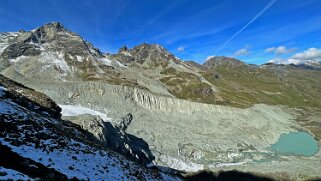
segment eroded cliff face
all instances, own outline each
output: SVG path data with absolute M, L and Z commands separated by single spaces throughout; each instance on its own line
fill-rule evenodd
M 279 106 L 270 106 L 261 104 L 245 109 L 233 108 L 225 106 L 214 105 L 198 103 L 169 97 L 155 95 L 145 90 L 96 82 L 75 83 L 70 82 L 66 83 L 54 83 L 50 85 L 38 83 L 35 85 L 29 84 L 34 88 L 47 94 L 54 100 L 60 104 L 66 104 L 81 105 L 109 115 L 114 125 L 119 124 L 119 118 L 128 113 L 133 114 L 133 119 L 131 123 L 127 128 L 127 132 L 143 139 L 148 143 L 149 147 L 156 158 L 156 162 L 161 165 L 168 166 L 179 169 L 193 170 L 202 169 L 208 167 L 215 167 L 221 164 L 235 163 L 242 164 L 250 162 L 254 159 L 270 157 L 270 154 L 267 148 L 276 141 L 281 134 L 299 129 L 300 125 L 295 122 L 295 113 L 287 108 Z
M 233 113 L 237 112 L 248 113 L 249 109 L 242 109 L 225 106 L 216 105 L 199 103 L 176 98 L 169 96 L 162 96 L 154 94 L 149 91 L 143 89 L 124 86 L 112 85 L 106 83 L 98 82 L 69 82 L 63 83 L 54 82 L 50 85 L 40 82 L 35 85 L 33 83 L 29 83 L 30 86 L 34 87 L 39 90 L 53 96 L 54 99 L 61 103 L 66 102 L 89 102 L 87 103 L 93 102 L 90 100 L 94 100 L 98 101 L 98 103 L 103 105 L 103 102 L 109 103 L 103 100 L 109 100 L 115 103 L 122 104 L 122 102 L 126 101 L 150 111 L 157 111 L 179 113 L 187 114 L 191 115 L 197 112 L 209 112 L 213 111 L 218 113 L 225 114 Z

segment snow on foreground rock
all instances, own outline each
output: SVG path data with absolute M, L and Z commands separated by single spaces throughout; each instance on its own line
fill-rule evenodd
M 18 172 L 14 170 L 4 168 L 0 166 L 0 179 L 3 180 L 10 180 L 8 179 L 17 180 L 34 180 L 32 179 L 26 175 L 22 173 Z
M 0 100 L 0 173 L 0 180 L 13 179 L 13 180 L 20 179 L 24 180 L 41 178 L 44 179 L 72 179 L 74 178 L 84 180 L 181 180 L 177 177 L 168 175 L 156 169 L 148 169 L 134 162 L 130 161 L 124 157 L 103 147 L 93 136 L 71 123 L 58 118 L 54 118 L 51 114 L 34 102 L 5 86 L 0 82 L 1 89 Z

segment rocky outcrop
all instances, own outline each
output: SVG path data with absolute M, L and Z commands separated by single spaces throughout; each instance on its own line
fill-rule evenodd
M 68 120 L 76 124 L 81 126 L 82 129 L 86 130 L 91 133 L 99 140 L 109 148 L 131 159 L 139 162 L 144 164 L 148 164 L 154 160 L 154 157 L 149 149 L 148 144 L 144 140 L 133 135 L 128 134 L 125 132 L 130 123 L 133 118 L 131 114 L 127 114 L 119 120 L 119 125 L 115 126 L 108 122 L 104 122 L 100 117 L 91 115 L 84 115 L 64 117 L 64 119 Z
M 14 59 L 21 56 L 35 56 L 40 54 L 41 52 L 37 46 L 32 44 L 16 43 L 8 46 L 1 55 L 3 59 L 7 60 L 8 59 Z
M 132 114 L 129 113 L 127 114 L 123 117 L 121 119 L 119 123 L 120 124 L 116 126 L 123 132 L 125 132 L 127 128 L 131 122 L 133 118 Z
M 107 130 L 104 124 L 104 122 L 99 116 L 95 116 L 91 115 L 87 114 L 89 115 L 73 116 L 63 117 L 63 119 L 70 121 L 75 124 L 79 125 L 82 129 L 86 130 L 94 135 L 98 140 L 104 144 L 107 144 L 107 140 L 106 136 L 107 134 Z
M 118 54 L 114 54 L 109 57 L 114 58 L 121 62 L 126 63 L 130 63 L 135 62 L 139 64 L 143 64 L 147 66 L 154 67 L 162 66 L 163 68 L 167 67 L 167 66 L 169 62 L 180 63 L 181 61 L 163 47 L 159 45 L 155 44 L 150 44 L 144 43 L 142 44 L 137 46 L 131 49 L 128 49 L 124 47 L 119 50 Z
M 8 78 L 0 74 L 0 85 L 2 85 L 6 87 L 12 93 L 9 95 L 20 98 L 20 100 L 27 99 L 34 102 L 39 105 L 39 107 L 38 111 L 45 111 L 49 113 L 51 115 L 56 118 L 58 118 L 61 116 L 60 111 L 61 113 L 61 108 L 50 98 L 42 93 L 38 92 L 23 85 L 19 83 L 15 82 Z M 25 103 L 28 108 L 28 104 L 26 101 Z
M 234 67 L 234 68 L 239 66 L 243 66 L 247 65 L 243 62 L 234 58 L 227 57 L 223 56 L 215 56 L 208 59 L 207 60 L 203 65 L 202 63 L 202 67 L 208 69 L 213 69 L 219 66 L 227 66 Z

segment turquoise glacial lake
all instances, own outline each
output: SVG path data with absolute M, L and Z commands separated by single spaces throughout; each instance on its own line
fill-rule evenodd
M 287 155 L 297 155 L 308 156 L 312 156 L 317 153 L 318 149 L 319 149 L 317 141 L 309 134 L 305 132 L 290 132 L 292 133 L 282 134 L 277 142 L 271 146 L 271 149 L 277 153 Z

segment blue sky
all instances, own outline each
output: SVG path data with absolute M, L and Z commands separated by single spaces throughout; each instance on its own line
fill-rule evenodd
M 261 64 L 275 58 L 282 59 L 291 57 L 298 53 L 306 51 L 310 48 L 321 48 L 321 0 L 224 0 L 204 0 L 200 1 L 190 0 L 81 0 L 57 0 L 53 1 L 45 0 L 1 0 L 0 9 L 0 32 L 17 31 L 21 29 L 30 30 L 49 22 L 56 21 L 61 22 L 67 28 L 77 33 L 100 49 L 104 52 L 116 52 L 123 44 L 132 47 L 144 42 L 160 44 L 179 57 L 185 60 L 192 60 L 203 63 L 208 56 L 221 55 L 235 57 L 249 63 Z

